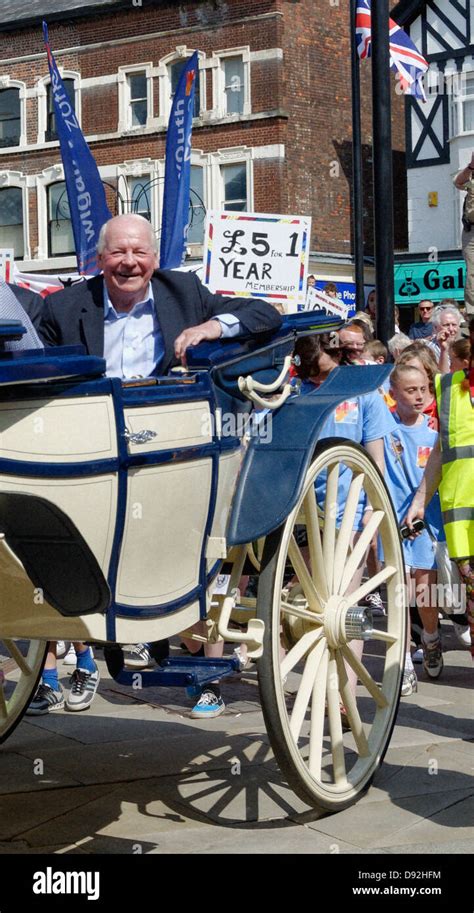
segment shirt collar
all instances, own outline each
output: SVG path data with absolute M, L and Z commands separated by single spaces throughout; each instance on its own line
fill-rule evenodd
M 131 310 L 126 314 L 117 312 L 114 307 L 110 299 L 105 281 L 104 282 L 103 290 L 104 310 L 104 318 L 107 319 L 114 315 L 118 317 L 126 316 L 138 310 L 145 310 L 147 305 L 154 305 L 154 299 L 151 281 L 148 286 L 147 293 L 143 299 L 135 304 Z

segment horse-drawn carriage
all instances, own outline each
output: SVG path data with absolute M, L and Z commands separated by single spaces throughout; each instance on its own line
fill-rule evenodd
M 137 673 L 125 670 L 121 644 L 159 641 L 185 631 L 203 619 L 209 639 L 246 643 L 249 655 L 257 660 L 262 707 L 270 740 L 281 770 L 292 788 L 309 804 L 336 811 L 351 803 L 367 788 L 387 749 L 397 708 L 405 647 L 404 571 L 397 522 L 381 474 L 361 447 L 337 438 L 318 441 L 326 418 L 345 399 L 377 388 L 386 369 L 349 367 L 335 370 L 317 393 L 302 397 L 286 381 L 296 335 L 326 331 L 338 322 L 311 314 L 285 318 L 282 328 L 265 341 L 233 340 L 190 349 L 186 373 L 126 382 L 104 376 L 105 363 L 74 348 L 0 354 L 0 742 L 17 726 L 37 686 L 49 638 L 102 643 L 110 674 L 122 684 L 133 684 Z M 197 687 L 236 672 L 237 660 L 232 654 L 220 660 L 173 656 L 155 670 L 141 673 L 140 685 Z M 368 547 L 376 538 L 383 555 L 381 570 L 370 579 L 361 579 Z M 363 598 L 382 584 L 386 591 L 386 615 L 373 619 Z M 259 579 L 257 600 L 239 595 L 239 582 L 250 566 Z M 373 509 L 369 523 L 356 537 L 353 531 L 357 508 L 364 496 Z M 215 596 L 216 579 L 223 569 L 231 574 L 227 593 Z M 324 480 L 325 499 L 315 496 L 319 481 Z M 341 704 L 349 725 L 343 726 Z

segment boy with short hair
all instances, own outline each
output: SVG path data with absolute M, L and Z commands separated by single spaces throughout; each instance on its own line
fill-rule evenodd
M 396 403 L 396 411 L 392 414 L 399 427 L 385 438 L 385 458 L 388 483 L 399 519 L 402 520 L 421 481 L 428 458 L 437 441 L 438 434 L 429 427 L 428 420 L 423 411 L 426 393 L 426 376 L 417 368 L 410 365 L 398 365 L 390 375 L 390 393 Z M 414 540 L 405 540 L 403 545 L 409 592 L 414 583 L 418 610 L 423 623 L 422 640 L 424 669 L 430 678 L 439 678 L 443 668 L 442 646 L 438 630 L 438 608 L 432 605 L 431 593 L 436 592 L 437 575 L 434 540 L 445 539 L 437 493 L 432 499 L 425 515 L 432 537 L 426 529 Z M 407 696 L 417 690 L 417 680 L 410 653 L 408 638 L 402 695 Z

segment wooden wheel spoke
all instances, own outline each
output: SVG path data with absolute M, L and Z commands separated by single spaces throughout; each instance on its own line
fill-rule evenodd
M 341 524 L 337 538 L 334 561 L 336 574 L 339 574 L 339 569 L 344 567 L 347 557 L 356 514 L 362 487 L 365 478 L 365 474 L 361 473 L 352 479 Z
M 304 499 L 304 506 L 310 561 L 313 579 L 317 582 L 317 586 L 324 600 L 327 600 L 329 595 L 328 584 L 323 556 L 323 552 L 314 484 L 311 485 Z
M 334 781 L 336 785 L 340 786 L 345 784 L 347 780 L 344 752 L 344 747 L 339 695 L 339 679 L 337 665 L 334 651 L 331 650 L 329 660 L 327 674 L 327 697 L 329 730 L 333 763 Z
M 309 753 L 309 769 L 311 774 L 315 779 L 320 780 L 323 749 L 324 726 L 325 716 L 325 696 L 329 655 L 327 650 L 325 650 L 318 668 L 316 674 L 313 688 L 311 710 L 310 738 Z
M 371 640 L 375 640 L 384 642 L 391 645 L 397 642 L 397 637 L 386 632 L 377 630 L 373 630 L 371 634 Z
M 294 535 L 292 535 L 289 543 L 288 552 L 291 562 L 303 590 L 308 603 L 311 609 L 316 612 L 322 609 L 322 602 L 300 549 L 296 542 Z
M 336 654 L 336 660 L 340 686 L 340 693 L 342 701 L 346 710 L 349 723 L 357 749 L 358 753 L 360 757 L 368 757 L 370 753 L 369 748 L 358 709 L 356 698 L 350 687 L 343 659 L 338 651 Z
M 334 561 L 336 537 L 336 525 L 338 505 L 339 469 L 339 463 L 337 462 L 328 469 L 326 487 L 326 494 L 324 512 L 323 553 L 323 564 L 326 574 L 329 593 L 332 593 L 334 589 Z
M 288 674 L 297 664 L 308 651 L 313 647 L 322 636 L 323 632 L 322 627 L 319 630 L 311 631 L 303 635 L 300 639 L 291 649 L 284 658 L 281 664 L 280 671 L 283 680 Z
M 26 675 L 32 675 L 32 669 L 25 658 L 22 654 L 19 649 L 16 645 L 12 640 L 4 640 L 3 642 L 7 648 L 20 670 Z
M 384 511 L 375 511 L 371 517 L 356 543 L 348 559 L 339 588 L 339 594 L 344 594 L 347 590 L 357 569 L 364 559 L 367 550 L 373 537 L 377 531 L 379 526 L 385 515 Z
M 384 582 L 392 577 L 396 572 L 396 568 L 392 566 L 388 565 L 375 575 L 363 583 L 354 591 L 348 597 L 353 605 L 355 605 L 361 601 L 367 594 L 377 589 Z
M 315 678 L 319 664 L 326 648 L 325 640 L 321 639 L 316 645 L 307 658 L 300 685 L 295 701 L 290 721 L 290 730 L 293 738 L 297 744 L 313 688 Z
M 343 646 L 341 649 L 344 657 L 357 675 L 360 681 L 371 695 L 379 708 L 383 708 L 387 707 L 388 703 L 386 698 L 377 684 L 372 678 L 367 670 L 359 660 L 355 656 L 350 647 Z
M 292 603 L 281 601 L 281 611 L 286 615 L 297 617 L 316 623 L 322 624 L 324 620 L 323 615 L 316 613 L 310 612 Z

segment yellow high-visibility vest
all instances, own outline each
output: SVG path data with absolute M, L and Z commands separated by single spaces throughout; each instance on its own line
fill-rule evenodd
M 474 408 L 471 401 L 470 391 L 461 389 L 461 385 L 465 378 L 465 371 L 459 371 L 452 374 L 440 375 L 435 376 L 435 387 L 440 426 L 440 445 L 442 460 L 442 478 L 439 489 L 442 513 L 448 548 L 451 558 L 461 558 L 474 556 Z

